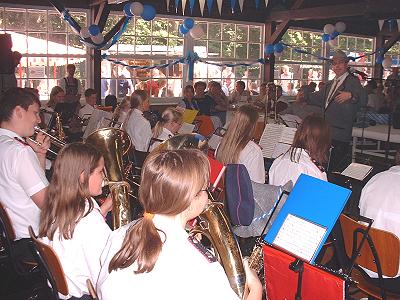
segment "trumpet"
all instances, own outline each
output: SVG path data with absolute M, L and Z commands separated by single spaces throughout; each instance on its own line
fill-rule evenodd
M 60 139 L 50 134 L 44 130 L 37 126 L 34 127 L 35 134 L 37 134 L 40 132 L 46 136 L 50 138 L 50 140 L 51 144 L 61 149 L 62 148 L 66 145 L 66 143 Z M 29 138 L 29 140 L 39 146 L 42 146 L 42 143 L 37 141 L 32 138 Z M 55 155 L 59 154 L 55 151 L 49 148 L 47 151 L 54 155 Z

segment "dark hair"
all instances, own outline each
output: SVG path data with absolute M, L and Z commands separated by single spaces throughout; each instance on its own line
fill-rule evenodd
M 289 150 L 290 152 L 290 157 L 292 161 L 297 162 L 299 161 L 300 154 L 299 152 L 296 158 L 296 148 L 300 148 L 305 150 L 309 155 L 312 159 L 316 160 L 320 164 L 326 164 L 328 161 L 328 157 L 329 151 L 331 144 L 331 137 L 330 128 L 328 124 L 322 117 L 315 115 L 308 115 L 298 127 L 292 144 Z
M 139 107 L 141 103 L 145 101 L 148 97 L 148 95 L 146 91 L 144 90 L 135 90 L 131 95 L 130 100 L 130 104 L 132 109 L 137 108 Z
M 202 81 L 198 81 L 194 84 L 194 88 L 197 88 L 199 86 L 203 86 L 205 89 L 207 86 L 206 82 Z
M 76 66 L 73 64 L 68 64 L 67 67 L 67 69 L 72 68 L 75 70 L 76 70 Z
M 245 88 L 245 82 L 240 80 L 235 82 L 237 83 L 236 84 L 240 85 L 244 90 Z
M 200 150 L 194 149 L 183 149 L 181 150 L 168 150 L 152 152 L 147 158 L 142 169 L 141 182 L 139 189 L 139 200 L 145 212 L 153 214 L 159 214 L 167 216 L 175 216 L 185 211 L 195 199 L 199 192 L 209 182 L 209 163 L 207 157 Z M 138 273 L 151 272 L 155 265 L 162 248 L 163 242 L 159 234 L 163 232 L 166 239 L 168 238 L 162 230 L 157 229 L 151 218 L 143 217 L 130 227 L 126 234 L 120 250 L 114 255 L 108 267 L 109 272 L 115 270 L 127 268 L 136 262 L 138 268 L 133 272 Z
M 190 90 L 194 95 L 194 87 L 191 85 L 186 85 L 184 89 L 185 91 L 188 90 Z
M 13 87 L 6 90 L 2 95 L 0 99 L 0 122 L 7 121 L 11 120 L 12 114 L 14 109 L 18 106 L 22 107 L 22 108 L 27 111 L 29 106 L 35 103 L 41 106 L 40 101 L 37 95 L 31 91 L 27 89 L 17 87 Z
M 93 95 L 93 94 L 97 94 L 96 90 L 92 88 L 89 88 L 85 90 L 84 95 L 85 97 L 89 97 Z
M 112 107 L 114 111 L 117 105 L 117 97 L 114 95 L 110 95 L 112 94 L 108 95 L 107 95 L 104 100 L 105 102 L 105 106 L 112 106 Z

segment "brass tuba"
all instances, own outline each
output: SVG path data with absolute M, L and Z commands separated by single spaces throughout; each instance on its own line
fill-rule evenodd
M 132 220 L 131 213 L 131 208 L 129 196 L 130 186 L 125 177 L 123 162 L 123 155 L 131 148 L 131 141 L 127 133 L 122 130 L 114 128 L 104 128 L 93 132 L 87 138 L 85 142 L 94 146 L 101 152 L 104 158 L 106 171 L 111 194 L 113 201 L 113 228 L 116 229 L 127 224 Z

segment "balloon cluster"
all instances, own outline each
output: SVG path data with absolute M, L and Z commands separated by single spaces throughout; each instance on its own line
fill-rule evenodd
M 150 5 L 143 5 L 137 1 L 132 3 L 128 3 L 124 5 L 123 12 L 127 18 L 131 18 L 134 16 L 138 16 L 142 17 L 142 19 L 146 21 L 150 21 L 154 19 L 156 15 L 156 11 L 154 7 Z M 79 33 L 82 39 L 91 39 L 93 43 L 98 45 L 103 43 L 104 37 L 98 25 L 94 24 L 87 27 L 82 27 Z
M 191 18 L 187 18 L 185 19 L 184 19 L 182 24 L 180 24 L 178 29 L 180 34 L 184 35 L 188 33 L 190 34 L 192 38 L 196 39 L 201 38 L 204 34 L 204 32 L 201 26 L 197 24 L 195 24 L 195 21 Z
M 346 30 L 346 24 L 343 22 L 337 22 L 335 25 L 331 24 L 326 24 L 323 29 L 324 34 L 321 37 L 322 41 L 324 42 L 328 42 L 328 43 L 331 47 L 335 48 L 339 45 L 338 44 L 336 37 L 337 37 Z
M 284 49 L 284 44 L 281 42 L 279 42 L 275 44 L 270 44 L 266 45 L 264 51 L 266 55 L 269 55 L 274 54 L 274 55 L 279 57 L 282 53 Z

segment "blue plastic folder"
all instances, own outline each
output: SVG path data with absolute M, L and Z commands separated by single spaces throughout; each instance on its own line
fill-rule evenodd
M 272 245 L 276 245 L 278 239 L 285 234 L 287 243 L 291 242 L 300 244 L 304 243 L 300 248 L 304 246 L 313 245 L 307 252 L 312 253 L 311 259 L 304 259 L 312 265 L 322 246 L 328 237 L 345 205 L 351 194 L 350 190 L 322 180 L 303 174 L 299 178 L 285 203 L 276 218 L 270 229 L 264 238 L 264 241 Z M 302 230 L 308 230 L 305 228 L 317 228 L 318 234 L 305 234 L 307 238 L 312 240 L 307 243 L 301 240 L 301 238 L 297 239 L 298 235 L 304 237 Z M 298 226 L 290 232 L 290 224 L 288 220 L 294 219 L 308 226 Z M 302 258 L 298 254 L 283 247 L 280 247 L 296 256 Z M 285 232 L 280 231 L 285 222 Z M 292 239 L 286 237 L 291 235 Z M 297 235 L 293 233 L 297 231 Z M 314 248 L 311 252 L 311 248 Z M 279 237 L 277 238 L 279 232 Z

